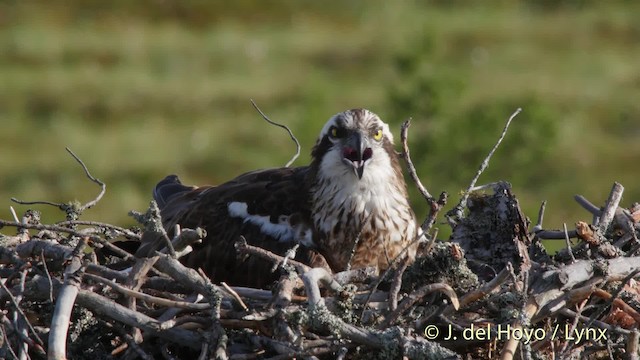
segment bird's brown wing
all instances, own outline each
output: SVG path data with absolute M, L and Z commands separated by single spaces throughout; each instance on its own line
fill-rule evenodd
M 193 228 L 200 227 L 206 230 L 207 236 L 203 243 L 195 246 L 194 251 L 183 260 L 186 265 L 195 268 L 201 267 L 215 282 L 225 281 L 235 285 L 265 287 L 277 278 L 277 274 L 271 272 L 273 264 L 253 256 L 238 258 L 234 245 L 242 234 L 249 244 L 261 247 L 281 255 L 301 241 L 303 242 L 297 253 L 296 260 L 308 262 L 317 257 L 312 240 L 310 224 L 308 189 L 306 183 L 307 167 L 262 170 L 246 173 L 226 183 L 216 186 L 193 187 L 182 185 L 176 175 L 169 176 L 159 183 L 154 191 L 154 196 L 160 207 L 165 229 L 170 233 L 177 223 L 183 228 Z

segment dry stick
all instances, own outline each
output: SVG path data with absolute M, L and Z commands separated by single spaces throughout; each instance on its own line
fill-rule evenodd
M 115 330 L 126 342 L 129 347 L 139 356 L 144 360 L 151 360 L 155 359 L 151 355 L 146 353 L 136 342 L 134 338 L 123 329 L 119 326 L 113 326 L 110 323 L 100 320 L 109 327 L 111 325 L 111 329 Z M 113 353 L 112 353 L 111 356 L 118 355 Z
M 233 289 L 225 282 L 221 282 L 222 287 L 231 295 L 242 308 L 245 311 L 249 311 L 249 309 L 237 292 Z
M 296 152 L 293 156 L 285 165 L 285 167 L 289 167 L 299 156 L 301 151 L 301 147 L 299 142 L 289 127 L 285 125 L 277 123 L 271 120 L 266 116 L 251 98 L 251 102 L 253 106 L 259 113 L 263 118 L 264 120 L 273 125 L 277 126 L 286 130 L 294 143 L 296 144 Z
M 211 305 L 207 303 L 194 303 L 182 301 L 177 301 L 145 294 L 125 287 L 111 280 L 101 277 L 101 276 L 85 273 L 83 276 L 94 281 L 105 284 L 117 291 L 125 295 L 151 303 L 162 306 L 179 308 L 197 311 L 210 309 Z
M 584 196 L 580 195 L 575 195 L 574 197 L 575 201 L 592 214 L 597 217 L 600 217 L 602 214 L 602 209 L 601 209 L 587 200 Z
M 173 328 L 162 330 L 159 322 L 148 316 L 125 307 L 90 291 L 84 290 L 80 290 L 78 294 L 77 301 L 78 305 L 82 306 L 100 315 L 108 317 L 114 320 L 130 326 L 138 327 L 147 332 L 153 333 L 166 340 L 195 349 L 200 349 L 201 338 L 198 334 L 187 330 L 177 328 Z
M 86 237 L 90 240 L 96 242 L 112 251 L 125 260 L 132 260 L 134 256 L 96 235 L 88 235 L 79 231 L 69 228 L 55 225 L 35 224 L 24 224 L 17 222 L 13 222 L 0 219 L 0 227 L 4 226 L 21 227 L 38 230 L 46 230 L 65 233 L 82 238 Z
M 618 182 L 614 182 L 614 184 L 607 200 L 604 207 L 602 214 L 599 219 L 599 224 L 600 230 L 602 235 L 604 235 L 608 229 L 615 215 L 615 213 L 622 198 L 622 195 L 624 191 L 624 187 Z
M 559 358 L 565 358 L 565 356 L 569 348 L 570 341 L 565 340 L 563 345 L 559 352 Z M 579 317 L 577 315 L 572 322 L 571 327 L 568 333 L 569 334 L 573 334 L 574 332 L 577 327 L 579 321 Z M 589 299 L 585 298 L 578 307 L 577 310 L 578 310 L 576 314 L 581 315 L 583 310 L 584 310 L 586 304 Z
M 82 256 L 87 243 L 87 238 L 85 237 L 80 240 L 73 252 L 70 264 L 67 267 L 64 272 L 64 282 L 59 292 L 56 300 L 55 307 L 51 322 L 51 328 L 48 343 L 48 360 L 61 359 L 66 359 L 66 342 L 68 329 L 70 322 L 71 315 L 81 283 L 81 275 L 84 270 L 82 266 Z
M 403 152 L 403 157 L 405 160 L 409 174 L 419 191 L 428 203 L 430 206 L 429 214 L 420 227 L 426 235 L 434 223 L 440 210 L 446 205 L 447 197 L 447 193 L 443 191 L 437 201 L 433 197 L 424 186 L 417 175 L 416 169 L 411 159 L 408 143 L 408 129 L 410 126 L 410 118 L 402 124 L 400 133 Z
M 240 238 L 235 244 L 236 249 L 240 254 L 244 253 L 254 255 L 272 262 L 276 263 L 280 263 L 284 261 L 284 257 L 280 256 L 262 248 L 254 246 L 248 244 L 244 236 L 240 236 Z M 300 262 L 291 259 L 287 261 L 289 264 L 294 266 L 300 273 L 304 273 L 312 268 Z
M 106 184 L 100 180 L 92 176 L 87 167 L 81 159 L 73 152 L 67 147 L 66 150 L 80 165 L 84 171 L 86 176 L 93 182 L 97 184 L 101 187 L 101 191 L 96 197 L 96 198 L 90 201 L 76 209 L 73 208 L 73 205 L 62 203 L 58 203 L 47 201 L 23 201 L 12 197 L 11 201 L 21 204 L 26 205 L 41 204 L 54 206 L 59 208 L 60 210 L 78 214 L 96 205 L 102 198 L 106 191 Z
M 541 205 L 538 214 L 538 219 L 536 224 L 533 228 L 532 231 L 533 233 L 537 233 L 543 230 L 544 213 L 546 208 L 546 200 L 541 203 Z
M 402 276 L 404 272 L 407 268 L 409 264 L 409 258 L 405 257 L 394 277 L 391 286 L 389 290 L 389 310 L 393 311 L 396 310 L 398 303 L 398 295 L 401 289 L 402 283 Z
M 498 140 L 487 156 L 482 163 L 464 194 L 461 198 L 460 201 L 456 207 L 448 212 L 447 216 L 455 222 L 459 221 L 463 216 L 463 210 L 466 205 L 471 192 L 480 176 L 484 172 L 488 166 L 491 158 L 505 137 L 512 120 L 523 110 L 519 107 L 509 118 L 505 125 L 503 130 Z
M 479 288 L 471 292 L 466 294 L 459 299 L 459 307 L 462 308 L 471 303 L 485 296 L 506 282 L 506 280 L 510 278 L 510 276 L 513 271 L 513 267 L 511 263 L 507 263 L 507 266 L 490 281 L 486 283 Z M 443 315 L 447 315 L 451 313 L 456 310 L 452 303 L 443 311 Z
M 591 323 L 601 329 L 605 329 L 609 332 L 612 332 L 623 335 L 630 335 L 631 331 L 609 324 L 599 320 L 595 320 Z M 579 314 L 572 310 L 564 306 L 558 313 L 571 318 L 573 317 L 577 318 L 585 324 L 593 320 L 592 318 Z
M 618 298 L 619 294 L 621 293 L 628 282 L 640 273 L 640 269 L 635 269 L 628 274 L 613 294 L 611 294 L 611 298 L 603 305 L 602 305 L 598 311 L 596 311 L 595 315 L 591 316 L 592 321 L 589 322 L 586 326 L 587 329 L 592 325 L 593 321 L 597 320 L 606 310 L 610 306 L 612 305 L 614 300 Z
M 380 325 L 379 328 L 383 329 L 393 325 L 396 319 L 404 312 L 427 295 L 438 290 L 449 298 L 454 309 L 459 309 L 459 302 L 455 291 L 448 285 L 444 283 L 436 283 L 425 285 L 414 291 L 401 302 L 396 309 L 389 314 Z
M 637 360 L 639 359 L 638 352 L 638 344 L 640 340 L 640 332 L 636 329 L 634 329 L 631 334 L 628 338 L 627 342 L 626 351 L 629 360 Z
M 23 297 L 27 271 L 28 271 L 28 266 L 20 270 L 20 281 L 18 287 L 18 292 L 16 296 L 16 303 L 19 305 Z M 16 332 L 22 337 L 27 338 L 29 333 L 28 334 L 28 329 L 25 328 L 25 322 L 18 318 L 17 313 L 13 313 L 14 317 L 14 322 L 16 325 Z M 20 360 L 28 358 L 29 348 L 29 343 L 24 341 L 19 345 L 18 352 Z
M 44 343 L 28 320 L 26 315 L 20 307 L 16 299 L 11 292 L 6 286 L 3 281 L 0 281 L 0 288 L 5 291 L 10 301 L 15 308 L 19 315 L 23 317 L 29 329 L 35 337 L 36 343 L 42 347 L 44 347 Z
M 51 275 L 46 264 L 46 259 L 44 255 L 44 249 L 41 249 L 41 259 L 49 284 L 50 289 L 49 294 L 49 301 L 53 304 L 54 301 L 53 296 L 53 285 Z
M 572 251 L 572 249 L 568 232 L 566 223 L 563 223 L 563 227 L 565 236 L 565 239 L 567 250 L 568 251 L 573 263 L 577 260 L 576 259 Z
M 106 191 L 106 184 L 91 175 L 87 167 L 81 159 L 74 153 L 68 148 L 65 148 L 70 155 L 80 164 L 84 171 L 86 176 L 93 182 L 97 184 L 101 187 L 101 191 L 95 199 L 83 205 L 80 209 L 83 211 L 92 207 L 96 205 L 102 198 Z
M 202 279 L 206 284 L 209 291 L 204 294 L 213 307 L 210 316 L 212 324 L 211 326 L 210 333 L 205 338 L 206 340 L 209 336 L 213 340 L 207 348 L 208 349 L 200 354 L 212 353 L 211 358 L 215 358 L 217 360 L 225 360 L 228 358 L 227 353 L 227 347 L 228 337 L 220 321 L 221 317 L 221 303 L 222 297 L 221 293 L 211 280 L 201 268 L 197 269 Z
M 72 221 L 64 221 L 56 223 L 55 225 L 60 226 L 73 226 L 78 225 L 95 226 L 101 228 L 109 229 L 119 233 L 130 239 L 138 240 L 142 237 L 140 235 L 128 229 L 106 223 L 93 221 L 70 220 Z

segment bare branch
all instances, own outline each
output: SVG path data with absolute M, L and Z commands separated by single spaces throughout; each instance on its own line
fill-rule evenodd
M 75 202 L 65 203 L 59 203 L 47 201 L 25 201 L 12 197 L 11 200 L 16 203 L 24 205 L 29 205 L 40 204 L 54 206 L 67 213 L 67 218 L 70 220 L 76 220 L 79 215 L 85 210 L 95 206 L 102 198 L 106 191 L 106 184 L 100 180 L 92 176 L 84 162 L 73 152 L 69 148 L 65 148 L 68 153 L 79 163 L 86 175 L 90 180 L 100 186 L 101 190 L 94 200 L 92 200 L 83 205 L 80 205 Z
M 464 194 L 461 198 L 460 201 L 456 207 L 447 213 L 448 217 L 456 222 L 463 217 L 463 208 L 466 207 L 468 198 L 478 179 L 488 166 L 491 158 L 505 137 L 512 120 L 523 110 L 519 107 L 508 119 L 498 140 L 482 163 Z
M 86 175 L 91 181 L 95 183 L 101 187 L 101 191 L 94 200 L 88 202 L 81 207 L 82 212 L 83 211 L 92 207 L 96 205 L 102 198 L 106 191 L 106 184 L 100 180 L 91 175 L 87 167 L 81 159 L 73 152 L 67 147 L 66 150 L 80 165 L 83 169 Z
M 622 198 L 622 195 L 624 191 L 624 187 L 619 183 L 615 182 L 610 193 L 608 198 L 605 204 L 602 214 L 599 219 L 599 226 L 602 234 L 605 234 L 614 218 L 615 213 Z
M 285 165 L 285 167 L 289 167 L 299 156 L 301 151 L 301 147 L 299 142 L 293 133 L 291 129 L 287 126 L 273 121 L 268 118 L 256 104 L 252 98 L 251 102 L 253 106 L 259 113 L 262 116 L 264 120 L 271 124 L 279 127 L 285 129 L 296 146 L 296 152 L 293 156 Z
M 563 223 L 563 228 L 565 236 L 566 247 L 572 260 L 572 264 L 573 263 L 577 260 L 576 259 L 573 253 L 570 241 L 570 239 L 566 224 L 567 223 Z
M 419 191 L 428 203 L 430 208 L 429 213 L 420 227 L 424 233 L 428 233 L 428 232 L 435 222 L 436 219 L 439 212 L 446 204 L 448 196 L 446 192 L 442 192 L 437 200 L 433 198 L 433 197 L 421 182 L 417 174 L 416 169 L 411 159 L 408 143 L 408 129 L 410 126 L 411 119 L 407 119 L 401 126 L 401 142 L 403 151 L 402 155 L 406 162 L 409 174 L 416 185 Z

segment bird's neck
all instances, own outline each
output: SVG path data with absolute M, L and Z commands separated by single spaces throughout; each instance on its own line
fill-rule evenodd
M 373 251 L 380 256 L 380 249 L 376 250 L 371 247 L 405 243 L 409 238 L 414 239 L 418 228 L 408 200 L 406 186 L 397 160 L 388 164 L 368 163 L 362 178 L 358 179 L 354 173 L 342 165 L 320 167 L 311 190 L 311 202 L 312 218 L 316 232 L 317 242 L 321 249 L 333 249 L 325 252 L 325 257 L 334 270 L 343 271 L 349 264 L 354 267 L 373 266 L 386 267 L 380 265 L 386 261 L 373 257 L 365 258 L 367 251 Z M 395 254 L 386 254 L 392 259 Z

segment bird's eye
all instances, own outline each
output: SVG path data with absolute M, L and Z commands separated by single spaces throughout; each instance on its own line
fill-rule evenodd
M 374 140 L 379 141 L 382 139 L 383 134 L 382 129 L 378 129 L 373 135 Z
M 331 137 L 336 138 L 340 137 L 341 133 L 337 127 L 333 126 L 332 125 L 329 132 Z

